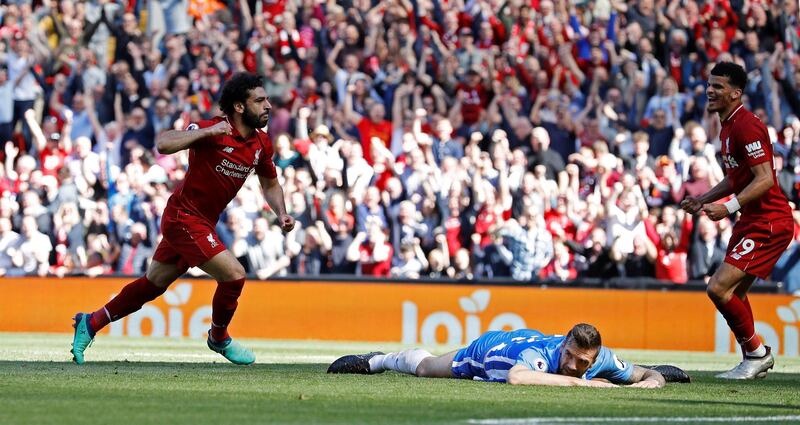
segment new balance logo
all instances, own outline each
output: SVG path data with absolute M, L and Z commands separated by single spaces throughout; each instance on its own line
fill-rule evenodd
M 234 148 L 229 146 L 227 147 L 225 147 L 221 150 L 226 153 L 232 153 L 234 150 Z
M 209 233 L 207 237 L 207 239 L 210 244 L 211 248 L 216 248 L 218 244 L 216 240 L 214 238 L 213 234 Z

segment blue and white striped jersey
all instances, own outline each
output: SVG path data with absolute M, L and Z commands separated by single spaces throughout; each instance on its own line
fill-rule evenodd
M 468 346 L 457 353 L 453 361 L 452 370 L 455 377 L 461 378 L 499 382 L 506 382 L 509 369 L 518 364 L 523 365 L 534 371 L 557 374 L 558 372 L 561 349 L 566 337 L 558 335 L 546 335 L 536 330 L 522 329 L 510 332 L 500 331 L 490 331 L 485 333 Z M 583 379 L 603 378 L 615 383 L 629 383 L 634 366 L 621 360 L 608 348 L 602 347 L 595 362 L 584 374 Z

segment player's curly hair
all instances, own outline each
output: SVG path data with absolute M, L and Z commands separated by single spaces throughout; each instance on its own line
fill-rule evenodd
M 714 66 L 710 72 L 710 75 L 724 77 L 728 77 L 731 85 L 737 88 L 744 90 L 746 85 L 747 85 L 748 79 L 747 73 L 743 67 L 733 62 L 719 62 Z
M 234 104 L 239 103 L 245 103 L 249 95 L 249 92 L 255 88 L 264 86 L 264 78 L 259 75 L 243 72 L 234 75 L 224 84 L 219 102 L 220 108 L 226 115 L 231 116 L 234 111 Z
M 571 341 L 579 348 L 584 350 L 595 349 L 599 348 L 602 344 L 601 336 L 598 330 L 592 325 L 584 323 L 581 323 L 574 326 L 569 332 L 566 337 L 567 342 Z

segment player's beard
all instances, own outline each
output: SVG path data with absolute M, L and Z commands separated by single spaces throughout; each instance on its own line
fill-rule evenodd
M 707 103 L 707 109 L 709 113 L 721 113 L 728 109 L 729 106 L 733 104 L 735 100 L 731 98 L 730 94 L 722 95 L 723 94 L 718 94 L 715 101 L 713 103 L 714 107 L 710 106 L 712 102 Z
M 720 112 L 725 108 L 720 104 L 725 101 L 720 97 L 717 97 L 712 106 L 712 102 L 710 100 L 707 106 L 707 109 L 709 113 L 716 113 Z
M 256 129 L 261 129 L 267 126 L 269 119 L 269 114 L 259 115 L 256 113 L 252 113 L 248 110 L 245 110 L 242 116 L 243 123 L 249 127 Z

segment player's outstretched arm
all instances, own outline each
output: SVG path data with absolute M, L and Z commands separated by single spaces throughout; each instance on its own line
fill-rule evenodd
M 588 380 L 567 376 L 536 371 L 530 369 L 522 365 L 516 365 L 509 370 L 507 382 L 513 385 L 533 385 L 556 386 L 572 386 L 595 387 L 605 388 L 618 387 L 617 385 L 608 382 L 596 380 Z
M 156 140 L 156 146 L 159 153 L 164 154 L 171 154 L 186 149 L 200 139 L 221 135 L 230 135 L 232 132 L 232 126 L 226 121 L 221 121 L 213 126 L 205 128 L 197 128 L 185 130 L 169 130 L 159 134 Z
M 269 178 L 261 176 L 259 178 L 265 198 L 271 209 L 278 215 L 281 228 L 282 228 L 283 232 L 289 232 L 294 228 L 295 222 L 294 218 L 287 213 L 285 202 L 284 193 L 277 178 Z
M 630 379 L 630 387 L 645 388 L 663 388 L 666 384 L 666 379 L 657 371 L 634 365 L 633 372 Z
M 715 186 L 703 195 L 697 198 L 688 197 L 682 201 L 680 205 L 682 209 L 691 214 L 696 214 L 702 209 L 704 204 L 712 203 L 722 198 L 732 194 L 732 189 L 728 181 L 727 177 L 725 177 Z

